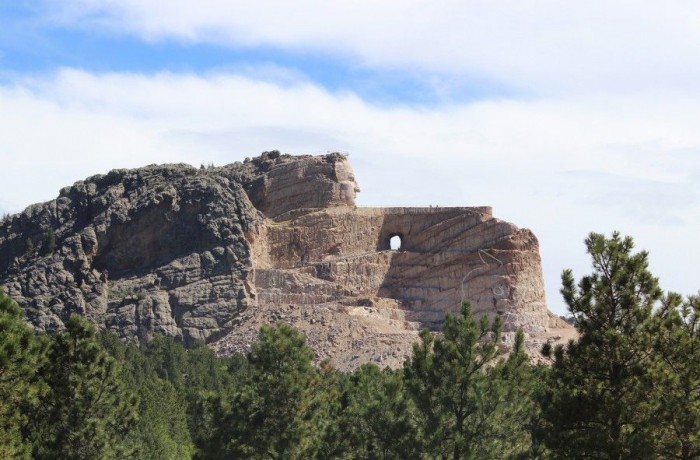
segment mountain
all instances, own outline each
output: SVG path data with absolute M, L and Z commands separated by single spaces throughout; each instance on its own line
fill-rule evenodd
M 439 330 L 446 312 L 458 312 L 463 299 L 472 301 L 475 313 L 503 317 L 505 350 L 519 328 L 526 332 L 528 347 L 534 351 L 545 341 L 567 336 L 571 329 L 546 309 L 538 242 L 533 232 L 494 218 L 490 207 L 366 208 L 354 206 L 358 186 L 347 156 L 336 153 L 320 156 L 290 156 L 275 151 L 221 167 L 197 168 L 187 165 L 154 165 L 93 176 L 61 190 L 56 200 L 34 205 L 0 222 L 0 286 L 25 309 L 28 320 L 40 331 L 59 331 L 71 313 L 78 313 L 125 338 L 142 341 L 160 333 L 176 337 L 188 344 L 201 339 L 222 354 L 246 350 L 263 322 L 286 321 L 306 333 L 319 359 L 329 357 L 340 369 L 350 369 L 368 361 L 397 367 L 409 353 L 421 327 Z M 401 247 L 393 251 L 389 244 L 398 237 Z

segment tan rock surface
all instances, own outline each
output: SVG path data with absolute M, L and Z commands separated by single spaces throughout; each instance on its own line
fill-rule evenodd
M 36 329 L 59 330 L 70 313 L 77 312 L 129 339 L 144 340 L 159 332 L 175 336 L 186 342 L 203 339 L 221 354 L 248 349 L 262 323 L 287 321 L 306 333 L 319 359 L 330 358 L 340 369 L 350 369 L 369 361 L 396 367 L 404 361 L 423 326 L 438 331 L 447 312 L 458 313 L 462 300 L 471 300 L 476 314 L 500 315 L 504 322 L 504 349 L 510 344 L 517 329 L 523 329 L 533 356 L 545 340 L 566 340 L 574 330 L 555 320 L 546 307 L 537 238 L 530 231 L 494 218 L 489 207 L 419 208 L 359 208 L 354 205 L 358 187 L 349 161 L 344 155 L 293 156 L 268 151 L 258 158 L 218 168 L 197 169 L 184 165 L 151 166 L 135 170 L 121 170 L 87 179 L 64 189 L 58 199 L 34 206 L 0 223 L 0 285 L 23 306 Z M 58 244 L 50 252 L 41 244 L 51 230 Z M 401 249 L 393 252 L 388 244 L 393 235 L 401 237 Z
M 251 247 L 257 308 L 247 310 L 240 321 L 248 327 L 239 327 L 211 345 L 220 353 L 247 350 L 259 325 L 279 320 L 288 322 L 306 333 L 319 358 L 331 358 L 339 368 L 349 369 L 369 360 L 396 368 L 410 354 L 419 330 L 426 327 L 439 332 L 446 313 L 458 313 L 463 299 L 472 302 L 475 314 L 500 315 L 504 323 L 504 349 L 512 342 L 516 330 L 521 329 L 526 333 L 526 345 L 535 359 L 544 341 L 564 341 L 576 335 L 567 324 L 554 321 L 546 306 L 538 242 L 532 232 L 494 218 L 489 207 L 427 208 L 356 208 L 349 192 L 360 191 L 346 158 L 338 157 L 336 170 L 343 171 L 340 188 L 321 182 L 327 206 L 317 207 L 317 197 L 309 193 L 309 182 L 300 178 L 301 195 L 288 178 L 277 183 L 293 198 L 294 205 L 281 205 L 269 213 Z M 390 240 L 394 235 L 401 238 L 401 250 L 390 250 Z M 269 182 L 266 191 L 282 200 L 274 185 Z M 280 177 L 276 169 L 291 170 L 288 165 L 272 167 L 270 175 Z M 310 203 L 303 203 L 302 196 L 309 196 Z

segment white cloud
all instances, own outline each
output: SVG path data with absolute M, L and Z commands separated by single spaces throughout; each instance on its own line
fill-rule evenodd
M 351 93 L 330 93 L 283 67 L 247 68 L 205 75 L 157 74 L 93 74 L 68 68 L 48 77 L 20 80 L 0 87 L 0 154 L 4 174 L 0 186 L 0 210 L 17 211 L 30 203 L 53 198 L 61 186 L 109 169 L 167 162 L 224 164 L 276 148 L 291 153 L 349 152 L 362 188 L 359 203 L 369 205 L 493 205 L 496 216 L 533 229 L 541 241 L 550 306 L 559 305 L 558 273 L 571 265 L 579 275 L 588 271 L 582 241 L 588 231 L 622 231 L 635 236 L 639 247 L 651 250 L 652 267 L 666 287 L 686 293 L 698 290 L 700 248 L 695 242 L 700 230 L 700 46 L 700 3 L 682 0 L 667 2 L 553 2 L 546 0 L 496 2 L 453 0 L 324 1 L 140 0 L 45 0 L 42 20 L 56 25 L 88 28 L 101 33 L 127 33 L 149 40 L 219 43 L 233 47 L 263 46 L 300 53 L 321 52 L 350 64 L 437 76 L 439 85 L 477 80 L 508 88 L 519 100 L 504 99 L 434 108 L 376 107 Z
M 138 35 L 147 40 L 175 39 L 190 42 L 216 42 L 238 47 L 263 45 L 304 52 L 311 50 L 352 57 L 367 66 L 403 68 L 469 77 L 485 78 L 536 94 L 554 94 L 604 92 L 632 92 L 650 89 L 668 91 L 698 89 L 700 85 L 700 3 L 688 0 L 664 2 L 614 2 L 594 0 L 584 2 L 443 0 L 437 2 L 422 0 L 380 1 L 260 0 L 255 2 L 223 0 L 46 0 L 51 22 Z
M 700 97 L 621 96 L 615 99 L 573 97 L 519 101 L 489 101 L 445 108 L 376 107 L 349 93 L 333 94 L 306 82 L 275 84 L 235 75 L 119 74 L 94 74 L 67 68 L 48 78 L 23 80 L 0 88 L 0 159 L 3 165 L 0 208 L 16 211 L 33 202 L 52 199 L 59 188 L 90 175 L 119 167 L 134 167 L 152 163 L 175 162 L 226 164 L 273 148 L 292 153 L 324 153 L 330 150 L 349 151 L 362 191 L 358 199 L 361 205 L 492 205 L 496 216 L 534 230 L 541 242 L 550 305 L 556 308 L 561 302 L 558 291 L 558 275 L 563 267 L 573 267 L 580 276 L 588 270 L 582 242 L 588 231 L 610 232 L 616 228 L 637 238 L 639 246 L 651 251 L 652 266 L 667 287 L 687 293 L 698 290 L 700 248 L 695 242 L 700 229 L 700 194 L 696 186 L 700 177 L 700 132 L 695 121 L 700 119 Z

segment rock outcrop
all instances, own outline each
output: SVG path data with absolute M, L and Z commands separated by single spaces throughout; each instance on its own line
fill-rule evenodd
M 187 343 L 203 339 L 221 354 L 247 349 L 262 322 L 287 321 L 306 333 L 319 358 L 331 358 L 340 369 L 351 369 L 368 360 L 397 367 L 409 353 L 421 327 L 439 330 L 446 312 L 456 312 L 465 298 L 473 303 L 475 312 L 502 316 L 505 325 L 504 348 L 517 329 L 523 329 L 533 350 L 552 335 L 552 328 L 563 328 L 547 310 L 537 240 L 531 232 L 494 218 L 489 207 L 431 208 L 356 208 L 355 194 L 359 189 L 345 155 L 293 156 L 268 151 L 257 158 L 217 168 L 196 168 L 186 165 L 150 166 L 134 170 L 119 170 L 86 179 L 62 190 L 56 200 L 32 206 L 0 223 L 0 286 L 26 310 L 28 319 L 38 330 L 59 330 L 71 312 L 83 314 L 96 324 L 129 339 L 146 340 L 158 332 L 177 337 Z M 400 237 L 400 249 L 390 250 L 390 238 Z

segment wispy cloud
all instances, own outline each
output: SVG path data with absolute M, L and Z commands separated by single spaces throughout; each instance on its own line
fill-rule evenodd
M 0 186 L 1 207 L 16 211 L 32 202 L 53 198 L 60 187 L 92 174 L 120 167 L 134 167 L 152 163 L 176 162 L 225 164 L 275 148 L 292 153 L 323 153 L 333 149 L 349 152 L 363 191 L 358 199 L 362 205 L 493 205 L 496 216 L 533 229 L 541 240 L 550 304 L 558 305 L 558 274 L 564 266 L 587 271 L 581 241 L 589 230 L 609 232 L 615 228 L 640 237 L 642 246 L 650 249 L 667 286 L 690 293 L 699 275 L 694 262 L 700 255 L 700 247 L 691 243 L 700 230 L 700 204 L 695 185 L 700 177 L 700 133 L 694 121 L 700 119 L 700 98 L 621 97 L 615 100 L 573 97 L 530 100 L 499 100 L 431 108 L 376 106 L 348 92 L 334 93 L 305 80 L 274 82 L 229 73 L 195 74 L 92 73 L 66 68 L 50 76 L 21 79 L 0 88 L 0 153 L 5 174 Z
M 666 227 L 692 224 L 689 219 L 688 211 L 692 209 L 693 204 L 700 205 L 700 191 L 697 180 L 697 171 L 694 176 L 680 177 L 676 179 L 660 180 L 647 179 L 626 175 L 603 173 L 595 171 L 571 171 L 560 176 L 561 189 L 568 199 L 582 208 L 595 212 L 599 209 L 606 209 L 618 213 L 631 221 Z
M 43 17 L 60 26 L 91 28 L 118 34 L 131 34 L 151 42 L 169 40 L 216 43 L 236 47 L 273 46 L 292 51 L 328 52 L 346 59 L 356 59 L 371 67 L 410 69 L 494 82 L 504 86 L 547 95 L 597 91 L 621 93 L 648 90 L 698 89 L 700 78 L 700 4 L 690 1 L 633 3 L 596 0 L 585 2 L 518 1 L 492 2 L 449 0 L 434 2 L 415 0 L 378 2 L 366 0 L 343 2 L 262 0 L 257 2 L 218 0 L 187 1 L 133 0 L 45 0 Z
M 652 253 L 652 266 L 669 288 L 685 292 L 697 290 L 700 222 L 700 49 L 700 5 L 696 2 L 551 2 L 546 0 L 493 2 L 443 0 L 322 2 L 317 0 L 243 2 L 226 0 L 42 0 L 0 8 L 4 23 L 0 33 L 0 152 L 4 172 L 0 187 L 0 210 L 17 211 L 32 202 L 53 198 L 61 186 L 108 169 L 168 162 L 224 164 L 274 148 L 293 153 L 349 152 L 363 191 L 358 202 L 367 205 L 493 205 L 496 216 L 533 229 L 540 239 L 550 305 L 558 306 L 558 273 L 569 265 L 581 273 L 588 270 L 581 242 L 587 232 L 618 229 L 631 234 Z

